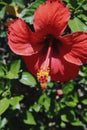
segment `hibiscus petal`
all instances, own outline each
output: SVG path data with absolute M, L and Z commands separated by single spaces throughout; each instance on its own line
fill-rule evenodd
M 34 26 L 36 31 L 40 31 L 41 30 L 46 33 L 49 34 L 55 35 L 59 35 L 62 34 L 66 27 L 69 19 L 70 17 L 70 12 L 66 5 L 59 0 L 48 0 L 48 1 L 41 5 L 36 11 L 34 17 Z
M 44 63 L 46 57 L 46 53 L 44 52 L 47 52 L 43 50 L 41 51 L 40 52 L 30 56 L 23 56 L 23 58 L 25 62 L 26 66 L 31 73 L 35 75 L 37 75 L 37 73 L 40 68 Z
M 71 63 L 78 65 L 82 65 L 83 63 L 87 62 L 87 33 L 81 32 L 75 32 L 75 33 L 68 35 L 64 37 L 63 36 L 63 40 L 67 48 L 70 48 L 66 54 L 64 56 L 65 60 L 66 60 Z
M 63 58 L 56 57 L 52 57 L 51 64 L 51 76 L 52 80 L 57 81 L 64 82 L 75 78 L 78 74 L 79 69 L 78 66 L 68 62 Z
M 35 68 L 35 66 L 38 60 L 38 52 L 37 54 L 29 56 L 23 56 L 23 60 L 24 60 L 27 68 L 29 72 L 33 73 L 32 74 L 36 75 L 38 70 Z
M 51 62 L 49 66 L 51 79 L 55 81 L 59 81 L 62 82 L 70 80 L 74 78 L 78 75 L 79 68 L 78 66 L 68 62 L 62 57 L 63 58 L 59 58 L 57 55 L 57 58 L 54 54 L 51 58 Z M 42 56 L 42 51 L 39 53 L 35 54 L 31 56 L 24 56 L 23 58 L 29 71 L 35 75 L 36 76 L 38 71 L 43 64 L 44 66 L 45 57 L 46 59 L 46 54 L 43 54 Z
M 43 45 L 38 42 L 39 40 L 36 35 L 36 34 L 32 32 L 25 22 L 21 19 L 17 19 L 13 21 L 10 25 L 8 29 L 8 43 L 12 51 L 17 54 L 22 55 L 31 55 L 37 52 L 41 49 Z

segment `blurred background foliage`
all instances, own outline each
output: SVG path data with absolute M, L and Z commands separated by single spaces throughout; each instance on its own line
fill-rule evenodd
M 45 0 L 0 0 L 0 130 L 62 130 L 67 130 L 67 128 L 71 130 L 75 129 L 76 130 L 86 130 L 87 128 L 87 64 L 84 64 L 80 69 L 79 75 L 73 80 L 67 82 L 61 83 L 57 83 L 52 81 L 48 83 L 48 86 L 46 90 L 41 90 L 40 84 L 39 84 L 37 80 L 33 75 L 28 72 L 22 59 L 18 56 L 11 52 L 11 51 L 8 46 L 7 36 L 6 36 L 9 23 L 14 19 L 18 17 L 22 18 L 32 29 L 33 19 L 34 13 L 38 6 L 42 4 Z M 87 0 L 63 0 L 63 1 L 70 9 L 72 14 L 67 29 L 65 30 L 65 34 L 77 31 L 86 31 L 87 33 Z

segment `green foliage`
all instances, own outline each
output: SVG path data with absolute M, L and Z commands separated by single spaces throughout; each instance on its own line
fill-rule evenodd
M 39 84 L 34 76 L 26 70 L 25 65 L 22 60 L 18 60 L 21 58 L 11 53 L 7 45 L 7 39 L 6 35 L 7 31 L 7 28 L 9 21 L 17 17 L 19 17 L 25 20 L 30 26 L 32 29 L 33 19 L 35 10 L 46 0 L 38 0 L 30 2 L 31 1 L 25 0 L 0 0 L 0 26 L 1 24 L 0 31 L 0 130 L 54 130 L 69 129 L 82 130 L 86 129 L 87 125 L 87 64 L 86 64 L 80 68 L 80 70 L 79 75 L 75 79 L 68 82 L 61 83 L 49 82 L 46 90 L 42 90 Z M 71 11 L 71 18 L 68 25 L 69 30 L 67 30 L 68 33 L 78 31 L 87 31 L 87 1 L 85 0 L 63 0 L 69 7 Z M 57 92 L 58 89 L 60 89 L 63 91 L 63 95 L 59 96 Z M 15 8 L 16 6 L 18 10 L 16 13 Z
M 19 17 L 24 19 L 27 23 L 32 24 L 33 24 L 33 16 L 35 11 L 44 1 L 45 0 L 40 1 L 42 0 L 37 0 L 31 4 L 20 13 Z
M 12 0 L 10 5 L 14 6 L 17 5 L 22 8 L 26 7 L 25 6 L 25 1 L 23 0 Z
M 74 0 L 76 1 L 72 0 L 64 0 L 68 5 L 71 10 L 72 17 L 71 18 L 69 22 L 69 26 L 70 28 L 73 32 L 80 31 L 86 31 L 87 33 L 87 17 L 86 13 L 87 9 L 87 4 L 86 0 L 81 0 L 83 1 L 79 0 Z
M 37 84 L 35 78 L 32 76 L 33 75 L 27 72 L 23 72 L 22 74 L 22 78 L 21 76 L 20 82 L 31 87 L 33 87 Z
M 3 19 L 4 15 L 5 15 L 5 11 L 6 7 L 2 7 L 0 10 L 0 20 Z
M 78 18 L 76 17 L 72 19 L 69 21 L 69 26 L 73 32 L 78 31 L 87 31 L 87 26 Z M 84 16 L 83 18 L 85 18 Z M 79 17 L 80 17 L 80 16 L 79 15 Z M 73 23 L 74 23 L 74 24 L 73 25 Z
M 27 111 L 26 113 L 26 117 L 28 118 L 24 119 L 24 123 L 27 124 L 32 125 L 36 125 L 35 119 L 34 118 L 32 114 L 33 113 L 31 113 Z
M 6 98 L 2 98 L 4 99 L 0 100 L 0 115 L 6 111 L 6 110 L 9 106 L 9 100 Z
M 10 66 L 10 68 L 6 75 L 6 78 L 9 79 L 13 79 L 18 78 L 19 68 L 20 70 L 20 64 L 21 64 L 20 60 L 16 60 L 18 61 L 14 61 Z

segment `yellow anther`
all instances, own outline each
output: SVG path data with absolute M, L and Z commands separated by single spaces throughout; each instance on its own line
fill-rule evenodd
M 40 83 L 42 89 L 46 89 L 47 85 L 47 83 L 49 80 L 49 72 L 50 72 L 49 68 L 45 67 L 40 67 L 42 68 L 38 71 L 37 76 L 37 78 Z

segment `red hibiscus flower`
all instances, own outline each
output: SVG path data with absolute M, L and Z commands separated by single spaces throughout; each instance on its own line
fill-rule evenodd
M 11 23 L 8 29 L 8 43 L 13 52 L 17 54 L 22 56 L 24 60 L 29 71 L 36 75 L 42 87 L 42 88 L 46 88 L 46 86 L 50 76 L 52 80 L 57 81 L 66 81 L 74 78 L 77 76 L 79 69 L 79 65 L 81 65 L 87 61 L 87 33 L 83 32 L 77 32 L 70 34 L 66 36 L 62 36 L 63 33 L 68 23 L 68 21 L 70 17 L 70 12 L 67 6 L 59 0 L 47 0 L 46 2 L 39 7 L 36 11 L 34 15 L 34 26 L 35 32 L 32 32 L 30 28 L 27 25 L 22 19 L 17 19 Z

